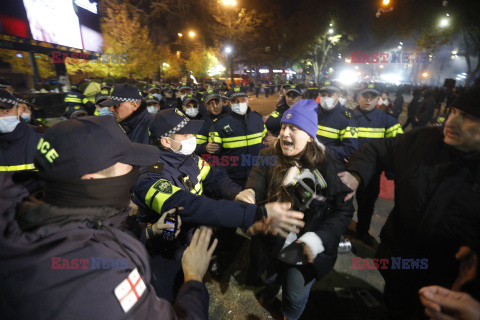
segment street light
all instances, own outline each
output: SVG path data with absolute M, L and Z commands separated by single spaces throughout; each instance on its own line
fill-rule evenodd
M 233 0 L 220 0 L 222 1 L 218 1 L 221 2 L 223 5 L 228 6 L 235 6 L 237 5 L 237 1 Z
M 231 54 L 233 50 L 231 46 L 227 46 L 224 48 L 225 56 L 225 81 L 227 85 L 227 89 L 228 87 L 228 55 Z M 231 66 L 232 82 L 232 86 L 233 84 L 233 62 Z
M 183 37 L 183 34 L 182 33 L 177 33 L 178 37 L 181 37 L 179 38 Z
M 328 33 L 333 34 L 334 32 L 333 28 L 330 28 L 328 31 Z
M 442 18 L 440 21 L 439 26 L 442 28 L 447 27 L 449 24 L 449 19 L 446 18 Z
M 390 4 L 390 0 L 383 0 L 382 3 L 385 7 L 386 6 Z
M 194 31 L 190 31 L 189 33 L 189 37 L 192 38 L 196 36 L 196 33 Z

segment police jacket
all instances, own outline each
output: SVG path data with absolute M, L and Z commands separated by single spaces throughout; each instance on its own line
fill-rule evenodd
M 480 238 L 480 217 L 479 213 L 480 200 L 480 153 L 465 154 L 444 143 L 441 128 L 425 128 L 392 138 L 378 140 L 364 145 L 349 159 L 348 170 L 361 176 L 362 184 L 366 184 L 374 173 L 376 168 L 383 167 L 394 171 L 395 179 L 395 204 L 380 235 L 381 239 L 379 254 L 382 258 L 387 257 L 428 258 L 428 269 L 421 275 L 432 280 L 431 284 L 435 283 L 446 286 L 451 285 L 458 274 L 457 262 L 454 255 L 461 245 Z
M 218 167 L 211 167 L 202 159 L 195 154 L 187 156 L 161 149 L 161 155 L 158 163 L 143 171 L 132 187 L 132 199 L 139 207 L 138 221 L 149 224 L 156 222 L 164 212 L 177 207 L 184 207 L 179 213 L 182 219 L 182 231 L 178 239 L 177 249 L 180 259 L 183 248 L 189 241 L 189 237 L 184 235 L 189 234 L 196 227 L 200 225 L 212 225 L 230 227 L 249 227 L 257 218 L 257 207 L 253 205 L 248 205 L 238 202 L 222 200 L 217 201 L 206 197 L 204 194 L 232 200 L 243 188 L 233 183 L 225 172 Z
M 266 122 L 265 121 L 265 125 L 268 131 L 272 133 L 274 136 L 278 136 L 280 132 L 281 126 L 281 120 L 285 111 L 289 109 L 288 105 L 285 103 L 282 104 L 277 106 L 274 111 L 270 114 Z
M 354 112 L 354 118 L 356 122 L 358 138 L 358 145 L 359 147 L 367 142 L 378 139 L 394 137 L 398 134 L 402 134 L 403 131 L 397 119 L 375 107 L 373 110 L 366 112 L 357 107 Z
M 214 142 L 220 145 L 220 149 L 215 154 L 219 156 L 237 157 L 236 158 L 240 165 L 230 165 L 225 167 L 229 175 L 233 181 L 243 187 L 253 164 L 252 165 L 251 156 L 257 156 L 260 150 L 265 147 L 262 142 L 267 132 L 261 115 L 254 111 L 251 111 L 249 107 L 245 115 L 240 115 L 234 112 L 230 111 L 217 121 L 213 125 L 209 135 L 209 142 Z
M 131 116 L 126 119 L 118 123 L 122 129 L 127 135 L 132 142 L 147 144 L 149 143 L 148 127 L 152 117 L 148 111 L 144 102 Z
M 65 96 L 64 101 L 66 109 L 66 114 L 72 111 L 71 110 L 71 109 L 75 109 L 75 107 L 83 107 L 85 110 L 89 115 L 93 115 L 93 113 L 96 109 L 94 103 L 93 103 L 84 95 L 80 92 L 76 90 L 73 90 Z
M 21 119 L 19 123 L 11 133 L 0 133 L 0 200 L 15 199 L 19 202 L 40 187 L 40 182 L 33 173 L 35 167 L 33 162 L 34 158 L 34 154 L 42 134 L 36 130 L 36 128 L 28 124 Z M 13 178 L 16 172 L 15 183 Z M 17 173 L 22 172 L 22 174 Z
M 309 232 L 313 233 L 319 237 L 325 250 L 317 255 L 313 264 L 307 264 L 315 269 L 316 279 L 320 279 L 328 273 L 334 266 L 337 256 L 338 245 L 341 237 L 343 235 L 353 216 L 354 209 L 352 199 L 344 203 L 344 198 L 351 190 L 342 183 L 337 174 L 345 170 L 343 164 L 333 159 L 330 155 L 326 154 L 325 161 L 318 169 L 326 183 L 325 187 L 322 191 L 326 198 L 326 201 L 313 200 L 311 207 L 304 212 L 305 226 L 296 237 L 299 238 Z M 272 184 L 274 167 L 270 166 L 255 166 L 252 170 L 249 176 L 246 184 L 246 188 L 252 188 L 255 192 L 256 203 L 263 203 L 267 199 L 268 189 Z M 271 259 L 275 259 L 285 243 L 285 238 L 278 236 L 263 236 L 258 236 L 261 240 L 256 242 L 259 246 L 255 252 L 260 256 L 256 257 L 263 260 L 266 255 Z M 269 148 L 261 150 L 260 155 L 265 156 L 275 156 L 276 152 L 273 148 Z M 274 201 L 274 199 L 269 199 L 269 201 Z
M 325 111 L 320 105 L 318 109 L 318 126 L 317 137 L 319 141 L 325 145 L 327 149 L 332 155 L 336 159 L 342 162 L 350 156 L 358 147 L 356 124 L 353 116 L 353 112 L 338 103 L 332 110 Z
M 173 306 L 165 300 L 159 299 L 150 283 L 151 274 L 148 254 L 141 243 L 120 228 L 127 215 L 112 208 L 62 208 L 44 204 L 37 205 L 15 217 L 15 212 L 11 206 L 7 207 L 7 202 L 0 202 L 0 216 L 0 305 L 3 319 L 90 319 L 208 319 L 208 293 L 204 284 L 197 281 L 186 282 L 182 287 Z
M 222 111 L 219 115 L 215 116 L 207 111 L 202 119 L 204 122 L 203 126 L 197 134 L 195 134 L 197 142 L 197 146 L 195 152 L 196 154 L 200 156 L 207 153 L 206 149 L 206 145 L 208 141 L 209 134 L 213 124 L 217 122 L 219 118 L 220 118 L 227 112 L 227 108 L 222 106 Z

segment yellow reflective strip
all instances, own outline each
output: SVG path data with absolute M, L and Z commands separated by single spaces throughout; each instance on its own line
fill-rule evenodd
M 220 138 L 219 134 L 216 132 L 211 132 L 210 131 L 208 140 L 209 142 L 213 142 L 217 143 L 222 144 L 222 138 Z
M 224 143 L 223 146 L 225 148 L 238 148 L 243 147 L 256 145 L 262 143 L 263 139 L 263 137 L 257 137 L 259 138 L 255 138 L 246 140 L 231 142 Z
M 265 134 L 266 134 L 265 128 L 262 132 L 259 132 L 252 134 L 244 136 L 238 136 L 227 138 L 223 138 L 222 141 L 225 142 L 230 142 L 242 140 L 246 139 L 250 139 L 259 137 Z
M 154 184 L 152 186 L 148 191 L 145 197 L 145 204 L 150 208 L 160 214 L 163 204 L 168 198 L 181 189 L 178 187 L 172 184 L 166 179 L 160 179 Z M 169 182 L 172 188 L 171 193 L 165 193 L 158 190 L 157 186 L 163 182 Z
M 318 129 L 324 131 L 330 132 L 333 133 L 339 133 L 340 131 L 340 130 L 332 128 L 319 125 L 318 124 Z
M 0 171 L 7 172 L 17 171 L 28 170 L 35 170 L 35 168 L 34 164 L 23 164 L 23 165 L 5 166 L 0 166 Z
M 271 113 L 270 116 L 274 118 L 278 118 L 280 114 L 278 113 L 280 112 L 275 111 Z
M 361 127 L 357 127 L 358 131 L 362 131 L 375 132 L 383 132 L 381 133 L 385 132 L 385 128 L 373 128 Z
M 266 136 L 268 131 L 265 124 L 264 125 L 264 129 L 262 133 L 262 139 Z
M 206 143 L 208 138 L 205 136 L 197 134 L 195 134 L 196 140 L 197 140 L 197 144 L 202 144 Z
M 339 139 L 340 137 L 338 133 L 333 133 L 319 129 L 317 132 L 317 135 L 320 136 L 335 139 Z
M 345 138 L 358 138 L 357 128 L 355 127 L 348 127 L 340 131 L 340 139 L 342 140 Z
M 403 131 L 400 125 L 401 124 L 397 124 L 387 129 L 386 132 L 385 137 L 387 138 L 394 137 L 398 134 L 403 134 Z
M 84 98 L 82 101 L 83 104 L 85 104 L 89 102 L 90 100 L 88 98 Z
M 382 132 L 367 132 L 359 131 L 358 133 L 358 137 L 361 138 L 384 138 L 385 136 L 386 135 Z
M 82 101 L 81 99 L 77 98 L 72 98 L 66 97 L 64 100 L 64 102 L 68 102 L 81 103 Z

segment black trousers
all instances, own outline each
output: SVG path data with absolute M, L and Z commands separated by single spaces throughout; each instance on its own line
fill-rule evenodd
M 356 231 L 361 234 L 365 234 L 369 231 L 372 218 L 374 211 L 375 203 L 378 197 L 380 189 L 380 180 L 381 172 L 377 172 L 372 178 L 368 184 L 360 187 L 357 191 L 356 196 L 358 208 L 357 211 L 357 215 L 358 221 L 356 227 Z
M 405 130 L 408 126 L 410 123 L 412 126 L 413 127 L 415 123 L 414 118 L 414 116 L 408 116 L 407 120 L 404 125 L 403 124 L 402 130 Z

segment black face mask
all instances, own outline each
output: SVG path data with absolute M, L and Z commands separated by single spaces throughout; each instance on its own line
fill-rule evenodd
M 139 168 L 134 166 L 132 170 L 127 174 L 118 177 L 98 179 L 62 179 L 45 177 L 45 191 L 44 201 L 49 204 L 61 207 L 110 207 L 118 209 L 123 209 L 127 208 L 130 202 L 130 190 L 132 186 L 139 174 Z

